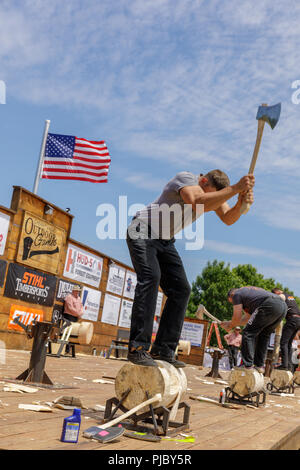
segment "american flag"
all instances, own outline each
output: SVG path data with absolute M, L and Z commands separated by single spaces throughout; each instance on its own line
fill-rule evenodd
M 47 138 L 41 178 L 50 179 L 77 180 L 99 183 L 106 183 L 107 181 L 109 167 L 111 159 L 106 145 L 104 141 L 91 141 L 73 136 L 53 134 L 49 133 Z

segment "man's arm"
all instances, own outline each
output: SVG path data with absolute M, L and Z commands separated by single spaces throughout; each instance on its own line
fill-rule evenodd
M 245 325 L 247 323 L 250 316 L 245 312 L 243 310 L 243 306 L 244 305 L 240 304 L 238 305 L 234 305 L 233 308 L 233 312 L 232 319 L 229 321 L 225 321 L 221 323 L 221 326 L 228 331 L 229 331 L 237 326 Z
M 245 193 L 250 190 L 251 190 L 254 184 L 254 175 L 247 175 L 242 177 L 239 182 L 235 184 L 222 189 L 218 191 L 204 192 L 202 188 L 199 185 L 195 186 L 185 186 L 180 190 L 180 194 L 184 202 L 184 203 L 192 205 L 194 211 L 196 211 L 197 204 L 204 204 L 204 212 L 215 211 L 224 203 L 228 200 L 234 196 L 239 193 Z
M 238 199 L 237 203 L 231 208 L 226 202 L 221 205 L 215 212 L 222 221 L 227 225 L 231 225 L 235 223 L 239 219 L 241 215 L 241 207 L 243 202 L 251 204 L 254 202 L 253 191 L 251 188 L 246 194 L 240 193 Z

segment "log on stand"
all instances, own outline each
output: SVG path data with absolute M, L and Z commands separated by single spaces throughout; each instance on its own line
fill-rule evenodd
M 149 423 L 153 424 L 155 434 L 162 434 L 166 435 L 172 427 L 176 431 L 187 429 L 189 422 L 190 406 L 181 401 L 187 389 L 187 382 L 185 374 L 182 369 L 177 369 L 170 364 L 164 361 L 156 361 L 159 367 L 147 367 L 135 365 L 131 363 L 125 364 L 119 371 L 115 380 L 115 389 L 116 397 L 111 398 L 106 402 L 105 419 L 110 420 L 117 408 L 125 412 L 134 408 L 155 395 L 160 395 L 160 401 L 153 406 L 144 406 L 139 409 L 140 415 L 132 414 L 131 417 L 133 424 L 125 423 L 127 428 L 137 430 L 137 423 Z M 175 421 L 177 410 L 184 408 L 184 414 L 182 422 Z M 117 405 L 114 411 L 112 405 Z M 158 427 L 162 426 L 162 431 Z
M 290 393 L 294 393 L 294 387 L 293 374 L 291 371 L 278 369 L 273 369 L 270 375 L 270 381 L 267 385 L 267 389 L 271 392 L 275 391 L 276 392 Z

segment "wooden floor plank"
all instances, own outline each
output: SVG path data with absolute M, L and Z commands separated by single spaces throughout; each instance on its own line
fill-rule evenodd
M 300 390 L 297 386 L 294 398 L 267 395 L 266 406 L 253 409 L 244 406 L 237 410 L 229 409 L 190 399 L 190 395 L 201 395 L 217 399 L 224 385 L 215 383 L 213 379 L 205 377 L 209 370 L 190 365 L 185 368 L 189 390 L 184 399 L 191 407 L 189 429 L 171 437 L 182 440 L 186 434 L 195 438 L 195 442 L 185 442 L 161 440 L 157 444 L 122 436 L 115 441 L 105 444 L 83 438 L 82 432 L 90 426 L 100 424 L 104 412 L 88 417 L 83 410 L 80 436 L 77 444 L 61 443 L 60 438 L 64 418 L 71 415 L 70 411 L 55 409 L 50 413 L 45 413 L 23 410 L 18 408 L 19 403 L 50 402 L 62 395 L 73 396 L 80 398 L 84 406 L 90 409 L 97 404 L 104 406 L 107 400 L 115 395 L 114 384 L 100 384 L 92 381 L 105 376 L 114 377 L 125 362 L 120 360 L 110 360 L 93 356 L 78 355 L 75 359 L 47 357 L 45 370 L 57 387 L 65 386 L 67 388 L 40 388 L 35 394 L 3 392 L 4 383 L 0 383 L 0 449 L 23 450 L 100 450 L 117 451 L 162 450 L 167 452 L 171 450 L 181 451 L 210 450 L 246 450 L 268 450 L 299 427 L 300 397 Z M 28 365 L 31 354 L 27 351 L 12 351 L 6 351 L 6 363 L 0 365 L 0 382 L 15 379 Z M 228 379 L 228 372 L 221 372 L 224 380 Z M 177 414 L 177 420 L 182 419 L 182 411 Z

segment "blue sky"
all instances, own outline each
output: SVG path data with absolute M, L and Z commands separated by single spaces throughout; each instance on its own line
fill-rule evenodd
M 292 102 L 293 82 L 300 79 L 300 6 L 298 2 L 232 0 L 228 1 L 180 0 L 73 0 L 68 2 L 36 0 L 2 0 L 0 8 L 0 78 L 6 85 L 6 104 L 0 104 L 0 153 L 2 161 L 0 192 L 0 204 L 9 207 L 14 184 L 32 191 L 45 119 L 51 119 L 50 132 L 106 141 L 112 158 L 108 184 L 40 180 L 38 194 L 63 209 L 70 206 L 74 219 L 71 237 L 126 263 L 131 264 L 125 240 L 99 240 L 96 234 L 98 204 L 106 203 L 118 205 L 119 195 L 128 196 L 128 204 L 150 202 L 156 198 L 165 183 L 180 171 L 187 170 L 199 174 L 218 167 L 227 172 L 233 184 L 248 171 L 257 131 L 256 111 L 261 103 L 282 103 L 281 119 L 274 131 L 266 125 L 256 168 L 255 202 L 249 213 L 232 226 L 227 228 L 213 213 L 205 215 L 205 243 L 202 251 L 186 251 L 184 241 L 177 240 L 177 247 L 183 259 L 191 283 L 210 259 L 225 260 L 233 267 L 240 263 L 252 263 L 266 277 L 272 277 L 287 286 L 300 296 L 300 268 L 299 245 L 300 217 L 300 106 Z

